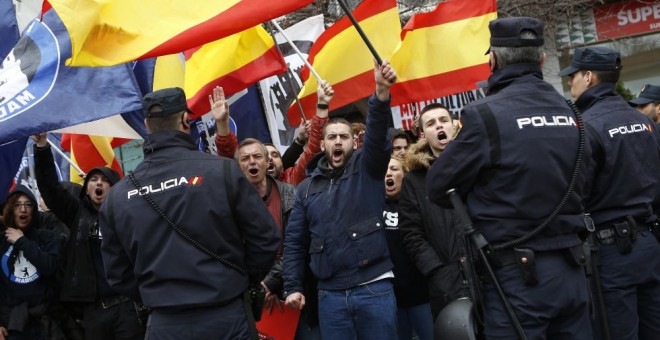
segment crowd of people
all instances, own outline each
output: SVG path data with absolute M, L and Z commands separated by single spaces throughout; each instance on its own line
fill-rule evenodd
M 2 212 L 0 295 L 0 339 L 268 339 L 255 328 L 263 307 L 300 309 L 294 340 L 341 339 L 660 339 L 660 228 L 658 224 L 660 153 L 660 86 L 646 85 L 637 99 L 627 102 L 613 91 L 623 68 L 619 52 L 603 47 L 577 47 L 570 65 L 558 75 L 567 77 L 572 99 L 570 103 L 543 79 L 543 22 L 532 18 L 514 17 L 491 20 L 487 96 L 464 107 L 460 122 L 441 104 L 426 105 L 415 117 L 414 131 L 395 130 L 391 125 L 390 90 L 398 75 L 387 62 L 373 65 L 375 86 L 364 125 L 329 116 L 335 89 L 323 81 L 317 86 L 317 114 L 302 126 L 296 139 L 283 155 L 272 145 L 250 138 L 239 141 L 229 127 L 229 107 L 222 88 L 216 86 L 208 100 L 217 128 L 217 155 L 199 152 L 191 138 L 185 93 L 178 87 L 149 92 L 142 100 L 148 136 L 144 144 L 144 161 L 124 178 L 108 167 L 93 168 L 80 186 L 58 181 L 46 133 L 33 136 L 36 178 L 44 209 L 29 189 L 19 185 L 6 198 Z M 472 325 L 453 322 L 455 301 L 472 301 L 474 309 L 464 316 Z M 480 250 L 487 254 L 486 264 L 471 256 Z M 460 206 L 447 195 L 452 189 L 465 204 Z

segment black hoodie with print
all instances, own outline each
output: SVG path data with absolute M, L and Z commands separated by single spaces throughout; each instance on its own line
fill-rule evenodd
M 27 195 L 34 205 L 30 224 L 23 230 L 24 236 L 19 238 L 13 245 L 4 236 L 0 243 L 1 266 L 0 275 L 0 306 L 9 308 L 27 302 L 30 307 L 52 301 L 56 295 L 56 288 L 54 280 L 54 275 L 58 269 L 60 264 L 61 238 L 55 233 L 50 230 L 46 230 L 48 226 L 38 224 L 44 220 L 39 217 L 42 213 L 37 210 L 37 202 L 31 191 L 23 186 L 19 186 L 8 197 L 21 194 Z M 3 229 L 3 237 L 5 229 L 14 225 L 13 221 L 5 221 Z M 0 315 L 0 323 L 4 323 L 7 317 L 6 315 Z

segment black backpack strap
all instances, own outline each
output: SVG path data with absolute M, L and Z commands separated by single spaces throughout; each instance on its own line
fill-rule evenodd
M 485 125 L 491 147 L 490 154 L 492 163 L 496 166 L 499 165 L 501 156 L 501 145 L 500 136 L 496 120 L 492 111 L 487 104 L 477 105 L 477 109 L 481 115 Z
M 477 110 L 481 116 L 485 126 L 489 141 L 490 147 L 490 156 L 492 165 L 494 168 L 499 167 L 501 158 L 501 145 L 500 134 L 494 114 L 487 104 L 482 104 L 477 106 Z M 492 178 L 494 170 L 485 172 L 480 183 L 488 182 Z
M 223 163 L 224 178 L 225 186 L 230 207 L 232 215 L 234 217 L 235 202 L 236 198 L 236 194 L 233 187 L 232 176 L 232 172 L 231 165 L 228 161 Z

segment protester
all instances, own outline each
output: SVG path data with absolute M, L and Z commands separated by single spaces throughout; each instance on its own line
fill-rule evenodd
M 392 144 L 392 155 L 398 157 L 403 158 L 411 143 L 411 140 L 409 136 L 404 130 L 391 128 L 389 131 L 389 138 Z
M 58 181 L 52 153 L 44 133 L 33 137 L 35 144 L 35 165 L 38 188 L 45 202 L 50 209 L 70 230 L 70 237 L 66 247 L 66 255 L 60 299 L 81 307 L 84 321 L 85 335 L 86 339 L 140 339 L 144 337 L 144 327 L 140 325 L 133 301 L 110 287 L 104 271 L 100 248 L 103 236 L 99 228 L 99 212 L 109 190 L 120 178 L 119 174 L 111 168 L 103 167 L 93 168 L 87 175 L 77 197 L 72 194 L 76 190 Z
M 57 303 L 57 287 L 55 283 L 55 275 L 59 268 L 61 257 L 61 247 L 64 240 L 51 230 L 55 226 L 42 223 L 37 207 L 38 203 L 31 191 L 23 186 L 19 186 L 8 195 L 3 211 L 4 223 L 0 245 L 0 253 L 2 257 L 2 272 L 0 276 L 0 339 L 65 339 L 65 333 L 56 320 L 64 317 Z
M 653 232 L 658 232 L 657 217 L 651 206 L 659 198 L 660 148 L 660 135 L 649 118 L 629 106 L 614 90 L 622 68 L 620 54 L 612 49 L 601 47 L 576 48 L 570 66 L 560 72 L 559 76 L 567 76 L 573 99 L 583 115 L 594 156 L 589 160 L 595 173 L 590 193 L 587 197 L 585 207 L 595 228 L 594 235 L 598 242 L 600 263 L 599 278 L 611 339 L 660 339 L 660 248 Z
M 464 296 L 463 279 L 458 262 L 463 252 L 458 235 L 462 227 L 452 209 L 445 209 L 429 201 L 426 188 L 427 173 L 431 165 L 454 137 L 456 130 L 453 120 L 447 108 L 440 104 L 435 103 L 426 106 L 420 113 L 420 128 L 418 142 L 412 145 L 406 155 L 406 165 L 409 171 L 404 178 L 400 201 L 400 221 L 399 225 L 405 246 L 413 262 L 426 279 L 428 284 L 433 320 L 447 303 Z
M 278 228 L 278 232 L 282 237 L 295 199 L 295 189 L 293 185 L 281 182 L 267 174 L 267 170 L 272 161 L 268 162 L 267 149 L 263 144 L 256 139 L 248 138 L 240 143 L 235 157 L 245 176 L 256 189 L 266 205 Z M 263 287 L 266 291 L 265 303 L 270 311 L 276 306 L 281 309 L 280 300 L 283 300 L 283 286 L 281 256 L 283 250 L 281 245 L 277 254 L 276 263 L 262 282 Z M 318 318 L 316 310 L 304 310 L 298 324 L 296 339 L 320 339 L 320 331 L 318 327 Z M 311 294 L 315 292 L 316 282 L 311 278 L 310 282 L 306 282 L 305 291 Z
M 295 188 L 293 185 L 281 182 L 273 178 L 267 174 L 268 163 L 268 156 L 266 147 L 256 139 L 251 138 L 247 138 L 240 143 L 236 152 L 235 158 L 239 165 L 244 175 L 256 190 L 267 208 L 276 225 L 278 234 L 282 236 L 285 229 L 295 196 Z M 267 301 L 272 296 L 273 300 L 269 303 L 277 303 L 278 294 L 281 296 L 282 287 L 281 272 L 281 267 L 275 271 L 271 270 L 266 281 L 262 282 L 267 291 Z M 276 260 L 279 260 L 282 254 L 282 245 L 277 249 L 277 255 Z
M 386 199 L 383 215 L 389 252 L 394 266 L 394 274 L 393 283 L 397 304 L 397 318 L 398 340 L 412 340 L 415 333 L 420 340 L 433 340 L 433 320 L 429 300 L 428 289 L 425 278 L 416 268 L 404 246 L 399 226 L 401 213 L 398 204 L 404 175 L 407 171 L 403 158 L 392 155 L 385 178 L 385 187 Z
M 643 87 L 639 97 L 628 102 L 637 108 L 637 110 L 644 114 L 652 120 L 657 124 L 660 123 L 660 86 L 656 86 L 648 84 Z
M 291 144 L 282 155 L 283 168 L 293 167 L 304 150 L 304 146 L 305 146 L 308 140 L 312 125 L 312 120 L 306 120 L 298 127 L 298 135 Z
M 306 298 L 302 292 L 307 255 L 311 256 L 311 269 L 318 281 L 319 318 L 322 337 L 328 339 L 394 339 L 396 335 L 396 303 L 392 288 L 392 264 L 390 260 L 384 233 L 382 214 L 385 194 L 383 183 L 391 151 L 391 145 L 387 139 L 387 125 L 390 115 L 390 87 L 395 83 L 396 73 L 387 62 L 375 67 L 376 91 L 369 100 L 368 126 L 363 149 L 354 152 L 354 137 L 350 123 L 343 119 L 335 119 L 328 122 L 323 131 L 322 153 L 310 162 L 311 177 L 302 182 L 298 189 L 295 203 L 285 233 L 284 268 L 283 272 L 286 302 L 289 307 L 302 310 L 306 305 Z
M 358 122 L 352 122 L 351 125 L 353 132 L 354 140 L 354 144 L 356 149 L 361 149 L 363 145 L 364 137 L 366 130 L 366 126 L 364 123 Z
M 330 85 L 323 81 L 317 88 L 317 95 L 318 99 L 316 115 L 313 119 L 308 142 L 301 157 L 294 167 L 283 169 L 276 179 L 289 184 L 297 185 L 306 178 L 305 168 L 310 159 L 320 152 L 321 135 L 323 128 L 328 120 L 329 107 L 334 91 Z M 217 86 L 213 91 L 213 95 L 209 97 L 212 113 L 217 125 L 217 133 L 215 142 L 218 148 L 218 154 L 221 156 L 232 158 L 236 149 L 237 141 L 236 136 L 229 130 L 229 107 L 222 88 Z
M 541 67 L 545 58 L 543 51 L 543 22 L 522 16 L 492 20 L 489 24 L 490 34 L 489 65 L 493 73 L 488 80 L 488 92 L 486 97 L 468 104 L 461 115 L 462 127 L 455 140 L 451 141 L 432 165 L 427 176 L 429 200 L 446 205 L 447 191 L 454 188 L 463 200 L 467 200 L 467 210 L 476 229 L 490 243 L 489 257 L 497 279 L 528 339 L 562 338 L 567 339 L 588 339 L 592 337 L 589 313 L 589 293 L 583 265 L 585 256 L 580 235 L 585 231 L 582 199 L 586 193 L 587 168 L 575 162 L 579 155 L 579 133 L 574 114 L 562 96 L 549 84 L 543 81 Z M 492 282 L 487 279 L 483 284 L 484 334 L 487 339 L 517 339 L 516 331 Z M 584 150 L 585 160 L 591 153 L 587 146 Z
M 247 320 L 252 314 L 243 297 L 250 284 L 258 286 L 273 265 L 280 238 L 273 220 L 257 192 L 233 161 L 197 151 L 191 136 L 185 93 L 179 88 L 168 88 L 147 94 L 142 101 L 149 134 L 144 146 L 145 160 L 134 170 L 134 178 L 125 178 L 111 189 L 101 211 L 101 228 L 104 235 L 102 251 L 108 282 L 118 291 L 135 299 L 141 299 L 146 306 L 152 308 L 147 335 L 148 339 L 182 339 L 187 338 L 246 339 L 256 334 L 256 328 Z
M 267 174 L 274 178 L 278 178 L 284 169 L 283 155 L 281 155 L 278 149 L 271 143 L 264 143 L 265 148 L 266 146 L 268 157 L 268 161 Z M 289 147 L 285 153 L 286 155 L 291 147 Z M 302 147 L 301 151 L 298 155 L 302 154 Z M 295 167 L 295 162 L 291 165 Z M 290 168 L 291 166 L 286 167 Z

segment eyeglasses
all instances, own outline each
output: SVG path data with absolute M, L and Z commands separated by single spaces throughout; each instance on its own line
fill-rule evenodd
M 22 203 L 19 202 L 14 204 L 14 208 L 17 209 L 26 208 L 26 210 L 30 210 L 34 208 L 34 204 L 32 202 L 28 202 Z

